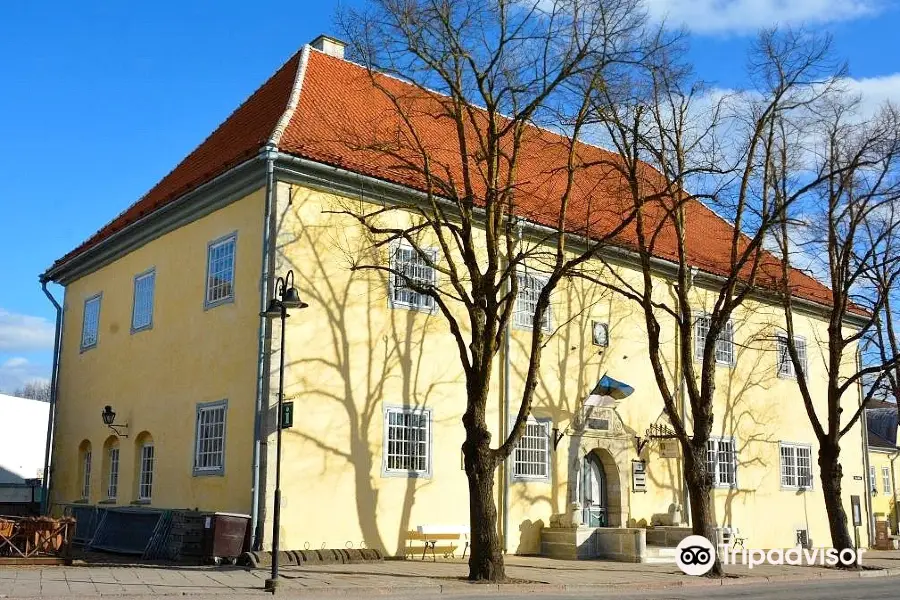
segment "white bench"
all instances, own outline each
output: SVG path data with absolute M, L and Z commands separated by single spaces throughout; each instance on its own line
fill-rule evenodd
M 434 560 L 436 561 L 436 550 L 438 542 L 447 542 L 441 546 L 445 558 L 454 556 L 456 549 L 464 542 L 464 551 L 461 558 L 465 558 L 469 545 L 469 538 L 470 530 L 469 526 L 453 525 L 420 525 L 407 533 L 407 554 L 411 554 L 413 547 L 413 542 L 423 542 L 422 561 L 426 556 L 426 552 L 430 549 Z

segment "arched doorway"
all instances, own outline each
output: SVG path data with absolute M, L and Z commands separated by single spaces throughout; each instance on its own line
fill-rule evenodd
M 609 525 L 608 505 L 609 491 L 606 473 L 598 455 L 593 451 L 587 453 L 584 458 L 582 471 L 581 502 L 583 509 L 583 525 L 590 527 L 605 527 Z

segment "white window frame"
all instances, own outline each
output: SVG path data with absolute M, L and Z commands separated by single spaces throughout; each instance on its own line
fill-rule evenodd
M 806 484 L 801 487 L 812 491 L 814 478 L 813 474 L 812 451 L 811 445 L 801 443 L 779 442 L 780 476 L 781 488 L 785 490 L 797 490 L 801 488 L 800 481 L 804 469 L 801 465 L 801 451 L 805 450 L 807 455 L 805 458 Z M 785 462 L 786 457 L 790 457 L 791 465 Z
M 432 412 L 430 408 L 404 406 L 385 406 L 383 414 L 382 477 L 393 477 L 430 478 L 432 474 L 433 452 L 433 423 Z M 390 423 L 390 415 L 417 415 L 425 418 L 425 435 L 426 439 L 424 445 L 425 452 L 424 469 L 404 469 L 389 466 L 391 461 L 390 447 L 392 443 L 402 443 L 406 441 L 401 439 L 392 440 L 390 435 L 393 429 L 399 427 Z M 413 460 L 416 458 L 405 455 L 407 459 Z
M 156 457 L 155 456 L 155 448 L 153 442 L 146 442 L 141 445 L 140 451 L 138 481 L 138 500 L 144 502 L 150 502 L 152 498 L 154 471 Z
M 783 333 L 778 333 L 776 339 L 777 374 L 779 378 L 786 379 L 796 379 L 796 374 L 793 362 L 789 353 L 787 335 Z M 807 350 L 807 343 L 805 338 L 801 336 L 794 336 L 794 341 L 796 349 L 802 364 L 803 371 L 807 372 L 808 357 Z
M 92 464 L 92 449 L 88 449 L 84 451 L 82 459 L 82 499 L 89 500 L 90 496 L 90 491 Z
M 133 299 L 131 333 L 134 333 L 152 328 L 155 296 L 155 269 L 151 268 L 135 276 L 133 284 Z M 140 322 L 137 321 L 140 316 L 142 318 Z
M 877 492 L 877 488 L 876 469 L 874 465 L 869 465 L 869 488 L 868 493 Z
M 518 285 L 513 323 L 516 329 L 532 330 L 536 308 L 537 298 L 543 288 L 548 284 L 549 278 L 535 274 L 527 269 L 523 269 L 516 272 Z M 553 314 L 552 305 L 548 305 L 543 317 L 541 330 L 547 332 L 552 331 L 553 323 Z M 538 286 L 530 285 L 537 282 Z
M 113 501 L 117 500 L 118 492 L 120 457 L 120 450 L 119 446 L 113 446 L 108 448 L 108 455 L 109 467 L 107 485 L 107 500 Z
M 193 458 L 193 476 L 214 475 L 223 475 L 225 471 L 225 465 L 227 434 L 227 400 L 196 404 L 195 439 Z M 221 435 L 204 435 L 208 431 L 203 427 L 218 427 L 221 426 Z M 207 462 L 202 457 L 214 457 L 219 456 L 218 464 L 200 464 Z M 210 421 L 208 416 L 213 416 L 221 414 L 221 423 Z M 209 450 L 210 443 L 214 445 L 218 440 L 220 447 L 216 450 Z
M 512 464 L 511 474 L 513 481 L 526 481 L 549 482 L 551 465 L 550 454 L 550 429 L 551 419 L 529 417 L 526 423 L 526 429 L 519 441 L 514 448 L 510 457 Z M 543 474 L 528 473 L 529 467 L 535 467 L 543 465 Z
M 98 293 L 84 300 L 81 342 L 80 348 L 82 352 L 96 347 L 99 340 L 100 323 L 102 304 L 102 293 Z M 92 306 L 96 306 L 96 316 L 89 312 L 89 306 L 93 311 Z M 89 327 L 93 328 L 93 336 L 89 338 Z M 92 315 L 90 321 L 88 315 Z
M 237 242 L 237 233 L 236 231 L 208 243 L 207 247 L 206 276 L 204 288 L 204 307 L 207 309 L 234 302 L 235 296 Z M 227 272 L 230 268 L 231 275 L 230 282 L 231 286 L 229 294 L 211 299 L 211 293 L 215 291 L 219 284 L 213 285 L 213 276 Z M 214 251 L 231 244 L 230 266 L 222 262 L 222 269 L 214 272 L 214 268 L 218 269 L 218 263 L 214 264 Z
M 737 454 L 738 454 L 736 440 L 734 437 L 719 437 L 711 436 L 707 443 L 707 464 L 712 480 L 712 486 L 715 488 L 737 488 L 738 465 Z M 728 452 L 727 448 L 723 449 L 724 444 L 730 444 L 731 448 L 731 478 L 733 481 L 727 481 L 727 469 L 721 469 L 722 460 L 722 455 Z M 710 452 L 713 451 L 712 460 L 710 462 Z
M 882 466 L 881 470 L 882 472 L 882 488 L 883 494 L 888 495 L 892 493 L 891 485 L 890 468 L 886 466 Z
M 715 364 L 724 366 L 733 367 L 736 362 L 736 348 L 734 340 L 734 324 L 732 320 L 728 320 L 716 340 L 716 346 L 714 356 Z M 694 355 L 696 360 L 702 361 L 706 340 L 710 325 L 711 317 L 705 313 L 697 313 L 694 318 Z M 721 358 L 722 355 L 728 355 L 728 360 Z
M 388 282 L 390 304 L 392 308 L 401 308 L 429 313 L 433 313 L 437 308 L 434 298 L 408 288 L 405 283 L 410 280 L 434 287 L 438 286 L 437 270 L 434 266 L 438 256 L 437 250 L 433 248 L 417 248 L 407 243 L 394 243 L 390 249 L 390 270 Z M 401 267 L 415 261 L 414 269 L 423 270 L 421 274 L 415 274 L 411 276 Z M 400 262 L 398 255 L 401 251 L 412 253 L 409 257 Z M 400 276 L 396 272 L 403 272 L 407 277 Z M 429 258 L 422 255 L 427 254 Z M 428 259 L 431 263 L 427 264 Z

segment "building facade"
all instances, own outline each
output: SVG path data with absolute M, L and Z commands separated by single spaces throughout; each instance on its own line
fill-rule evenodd
M 879 523 L 886 523 L 889 535 L 896 536 L 900 528 L 897 507 L 898 489 L 897 478 L 897 462 L 900 457 L 900 449 L 897 445 L 898 411 L 895 403 L 880 401 L 870 401 L 865 411 L 869 468 L 868 485 L 871 497 L 873 519 L 877 528 Z
M 455 344 L 430 301 L 383 275 L 351 269 L 347 258 L 367 249 L 363 231 L 341 212 L 350 203 L 363 210 L 415 195 L 404 178 L 337 145 L 334 136 L 351 122 L 379 118 L 365 69 L 342 59 L 340 44 L 323 37 L 294 56 L 188 157 L 140 201 L 42 275 L 66 286 L 51 487 L 52 503 L 129 504 L 249 513 L 263 547 L 271 538 L 280 326 L 260 318 L 277 277 L 291 268 L 308 309 L 292 312 L 285 334 L 285 399 L 294 403 L 294 426 L 284 432 L 281 539 L 283 548 L 366 546 L 401 554 L 409 531 L 422 524 L 468 524 L 467 487 L 461 452 L 465 386 Z M 613 528 L 687 524 L 686 495 L 678 447 L 647 433 L 665 430 L 666 419 L 650 366 L 642 314 L 625 299 L 593 285 L 572 281 L 555 291 L 549 320 L 553 323 L 532 413 L 523 440 L 497 474 L 497 500 L 506 551 L 523 554 L 540 553 L 543 530 L 570 522 L 574 505 L 585 524 Z M 739 530 L 749 547 L 788 547 L 803 539 L 821 547 L 831 543 L 816 465 L 818 448 L 779 336 L 784 320 L 778 307 L 760 296 L 743 305 L 718 345 L 716 428 L 708 452 L 717 527 Z M 528 329 L 517 324 L 499 361 L 488 412 L 495 442 L 508 430 L 527 367 Z M 827 322 L 814 294 L 795 327 L 805 346 L 810 385 L 824 392 L 825 367 L 815 340 L 824 339 Z M 846 435 L 842 452 L 845 509 L 868 493 L 859 426 Z M 401 245 L 367 258 L 437 281 L 437 276 Z M 604 374 L 635 388 L 627 398 L 586 405 L 585 400 Z M 709 236 L 730 237 L 730 225 L 698 205 L 697 224 Z M 625 281 L 640 276 L 634 262 L 621 252 L 612 264 Z M 529 282 L 520 292 L 516 323 L 530 323 Z M 103 424 L 100 414 L 106 404 L 114 409 L 121 436 Z M 701 274 L 694 289 L 698 306 L 712 305 Z M 673 381 L 680 376 L 676 346 L 665 347 Z M 868 515 L 861 515 L 858 539 L 868 545 Z

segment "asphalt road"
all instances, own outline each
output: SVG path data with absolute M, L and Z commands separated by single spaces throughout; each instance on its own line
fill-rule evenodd
M 824 582 L 804 582 L 789 584 L 763 584 L 731 585 L 719 587 L 691 587 L 623 594 L 620 590 L 607 594 L 593 593 L 589 595 L 560 593 L 556 594 L 529 593 L 523 594 L 496 594 L 434 595 L 426 594 L 414 596 L 416 600 L 446 600 L 454 597 L 469 600 L 547 600 L 563 598 L 575 600 L 584 600 L 598 598 L 615 598 L 624 600 L 791 600 L 897 600 L 900 596 L 900 577 L 876 577 L 859 579 L 835 580 Z

